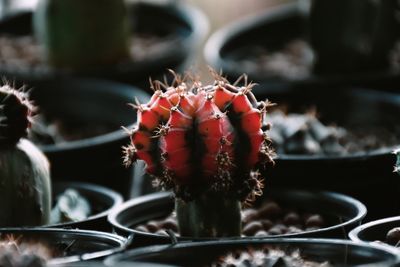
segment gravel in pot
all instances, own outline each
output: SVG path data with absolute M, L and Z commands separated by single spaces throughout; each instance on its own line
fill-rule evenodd
M 309 239 L 276 239 L 272 240 L 246 240 L 212 241 L 189 243 L 184 243 L 173 245 L 155 246 L 128 251 L 122 254 L 109 257 L 105 262 L 109 264 L 114 264 L 120 261 L 139 261 L 143 262 L 175 264 L 179 266 L 286 266 L 290 267 L 303 266 L 322 266 L 326 267 L 333 266 L 395 266 L 399 259 L 397 253 L 393 249 L 362 244 L 357 244 L 343 240 Z
M 355 199 L 339 194 L 327 192 L 315 192 L 281 189 L 270 189 L 264 198 L 255 203 L 255 208 L 244 210 L 242 214 L 243 236 L 270 237 L 338 237 L 345 238 L 348 231 L 358 225 L 367 212 L 364 205 Z M 179 237 L 176 222 L 172 213 L 174 206 L 172 193 L 162 192 L 144 196 L 128 201 L 110 213 L 108 219 L 116 233 L 126 236 L 133 234 L 133 246 L 167 243 L 171 242 L 171 235 L 179 240 L 194 240 L 189 237 Z M 275 200 L 264 202 L 267 198 Z
M 98 260 L 115 253 L 122 251 L 126 244 L 126 239 L 118 236 L 102 232 L 81 230 L 67 230 L 43 228 L 24 229 L 18 228 L 4 228 L 0 230 L 2 246 L 2 253 L 10 253 L 12 256 L 14 252 L 23 255 L 30 255 L 35 257 L 50 264 L 60 264 L 98 259 Z M 7 255 L 2 255 L 3 261 Z
M 68 79 L 56 81 L 39 82 L 28 85 L 32 88 L 29 96 L 39 108 L 41 119 L 33 127 L 33 132 L 30 137 L 38 145 L 48 158 L 51 164 L 51 172 L 54 181 L 77 181 L 103 185 L 128 197 L 131 184 L 132 170 L 121 165 L 121 147 L 130 139 L 120 126 L 130 127 L 136 116 L 127 104 L 132 102 L 136 96 L 141 101 L 147 101 L 148 95 L 141 90 L 131 86 L 106 81 L 85 79 Z

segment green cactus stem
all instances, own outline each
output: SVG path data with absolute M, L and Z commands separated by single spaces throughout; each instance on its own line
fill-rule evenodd
M 7 86 L 0 87 L 0 227 L 36 226 L 47 224 L 49 221 L 51 205 L 51 193 L 49 163 L 44 155 L 38 148 L 25 138 L 29 124 L 30 106 L 25 97 L 22 93 L 14 90 Z
M 216 194 L 205 194 L 189 202 L 186 202 L 180 199 L 175 199 L 175 209 L 179 225 L 179 231 L 182 236 L 203 237 L 233 237 L 241 235 L 241 205 L 240 201 L 234 198 L 230 198 Z
M 130 34 L 127 8 L 123 0 L 70 0 L 66 1 L 54 0 L 40 0 L 33 18 L 34 28 L 38 41 L 43 45 L 45 57 L 50 65 L 77 70 L 88 69 L 116 63 L 128 57 L 129 53 L 129 40 Z

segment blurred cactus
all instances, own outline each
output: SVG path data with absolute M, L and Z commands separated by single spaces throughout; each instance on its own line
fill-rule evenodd
M 390 59 L 389 52 L 394 46 L 395 42 L 398 40 L 400 28 L 398 14 L 400 10 L 398 1 L 394 0 L 337 0 L 333 1 L 317 0 L 313 0 L 311 5 L 310 26 L 311 43 L 316 52 L 316 59 L 315 72 L 319 74 L 355 73 L 365 71 L 385 70 L 389 68 L 389 63 Z
M 4 86 L 0 88 L 0 227 L 34 226 L 48 224 L 49 220 L 51 204 L 51 193 L 49 164 L 43 153 L 33 144 L 25 138 L 30 123 L 29 118 L 31 112 L 29 103 L 24 94 L 15 90 L 8 86 Z
M 100 67 L 104 65 L 116 63 L 129 56 L 129 25 L 127 8 L 123 0 L 39 0 L 37 8 L 34 14 L 34 29 L 39 42 L 44 45 L 44 53 L 49 63 L 54 66 L 75 69 L 84 69 L 96 67 Z

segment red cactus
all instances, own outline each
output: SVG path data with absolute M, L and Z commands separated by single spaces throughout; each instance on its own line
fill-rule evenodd
M 156 82 L 152 84 L 156 90 L 149 103 L 134 105 L 138 112 L 138 126 L 131 134 L 132 145 L 127 148 L 127 162 L 139 159 L 144 160 L 147 164 L 147 172 L 157 177 L 164 187 L 173 188 L 178 197 L 185 198 L 192 198 L 195 194 L 210 190 L 219 191 L 229 194 L 233 193 L 242 200 L 260 190 L 259 175 L 254 175 L 254 170 L 272 161 L 268 143 L 267 134 L 262 131 L 262 123 L 265 112 L 265 105 L 259 105 L 250 91 L 255 84 L 247 84 L 242 87 L 232 85 L 218 75 L 214 85 L 202 86 L 196 81 L 189 87 L 179 76 L 175 76 L 175 86 L 165 86 L 165 92 L 161 91 L 161 82 Z

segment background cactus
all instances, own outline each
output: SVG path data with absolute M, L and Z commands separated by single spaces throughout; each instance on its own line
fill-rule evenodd
M 262 129 L 263 116 L 269 103 L 256 101 L 251 91 L 254 84 L 246 84 L 242 88 L 230 84 L 224 79 L 214 73 L 216 79 L 213 85 L 203 86 L 195 79 L 190 87 L 176 74 L 174 84 L 168 87 L 157 81 L 152 84 L 155 92 L 149 103 L 145 104 L 136 103 L 135 107 L 138 111 L 138 125 L 131 133 L 132 144 L 125 148 L 126 156 L 125 162 L 129 164 L 139 159 L 144 160 L 147 165 L 147 172 L 154 176 L 156 184 L 165 189 L 173 189 L 177 197 L 176 210 L 181 235 L 202 236 L 239 236 L 241 231 L 240 212 L 240 201 L 253 201 L 256 196 L 262 194 L 263 183 L 258 169 L 264 167 L 265 163 L 272 162 L 268 136 Z
M 47 224 L 49 220 L 51 205 L 51 194 L 49 164 L 45 156 L 31 142 L 24 138 L 27 134 L 27 129 L 29 125 L 30 105 L 24 94 L 15 90 L 8 86 L 4 86 L 0 88 L 0 227 L 21 226 L 30 226 Z
M 82 69 L 116 63 L 128 57 L 129 51 L 129 39 L 130 35 L 127 9 L 123 0 L 70 0 L 66 1 L 52 0 L 39 0 L 37 8 L 34 14 L 34 27 L 37 39 L 44 47 L 44 53 L 49 63 L 58 67 L 64 67 L 74 69 Z
M 313 0 L 312 2 L 310 20 L 310 31 L 311 43 L 317 54 L 315 69 L 316 73 L 323 74 L 335 74 L 339 73 L 343 74 L 375 70 L 385 70 L 389 68 L 390 55 L 389 51 L 394 48 L 395 43 L 400 35 L 398 14 L 400 6 L 397 0 L 337 0 L 333 1 Z

